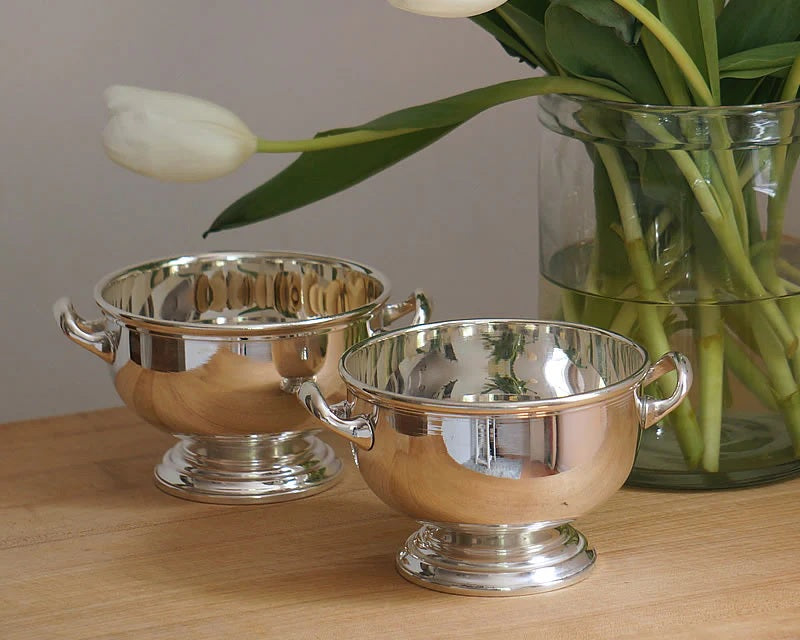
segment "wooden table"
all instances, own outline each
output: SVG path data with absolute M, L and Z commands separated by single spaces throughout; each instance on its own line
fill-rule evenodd
M 768 639 L 800 637 L 800 479 L 756 489 L 707 493 L 678 493 L 623 489 L 605 505 L 576 523 L 598 551 L 598 563 L 589 579 L 561 591 L 516 598 L 476 598 L 442 594 L 411 585 L 394 573 L 393 554 L 416 524 L 381 504 L 364 485 L 341 441 L 329 438 L 346 461 L 345 478 L 338 486 L 316 497 L 277 505 L 231 507 L 197 504 L 168 496 L 155 489 L 150 476 L 153 465 L 172 441 L 123 408 L 0 425 L 0 639 L 212 638 L 216 639 L 313 638 L 593 638 Z

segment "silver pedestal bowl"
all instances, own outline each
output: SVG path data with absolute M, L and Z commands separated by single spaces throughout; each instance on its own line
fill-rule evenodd
M 605 501 L 622 486 L 633 465 L 640 429 L 654 424 L 682 401 L 691 382 L 691 366 L 680 353 L 668 353 L 651 367 L 644 349 L 622 336 L 580 325 L 516 320 L 464 320 L 411 327 L 371 338 L 345 352 L 339 368 L 347 387 L 347 400 L 330 406 L 324 390 L 312 381 L 302 383 L 297 394 L 310 412 L 352 442 L 354 456 L 366 484 L 385 503 L 422 523 L 396 556 L 400 575 L 419 585 L 444 592 L 474 595 L 520 595 L 561 588 L 585 577 L 596 556 L 570 522 Z M 664 374 L 676 381 L 672 396 L 662 400 L 646 397 L 642 389 Z
M 388 304 L 390 282 L 373 268 L 331 257 L 279 252 L 232 252 L 173 257 L 130 267 L 102 278 L 95 288 L 95 298 L 103 317 L 88 322 L 79 316 L 65 297 L 54 304 L 54 314 L 67 337 L 108 362 L 117 392 L 125 403 L 148 422 L 178 437 L 179 442 L 168 450 L 154 472 L 157 486 L 170 494 L 196 501 L 229 504 L 274 502 L 309 496 L 328 488 L 340 477 L 341 463 L 330 447 L 314 435 L 322 426 L 298 404 L 295 393 L 301 381 L 313 379 L 330 397 L 344 399 L 345 389 L 336 367 L 343 351 L 402 316 L 413 313 L 417 323 L 427 320 L 430 305 L 420 291 L 401 303 Z

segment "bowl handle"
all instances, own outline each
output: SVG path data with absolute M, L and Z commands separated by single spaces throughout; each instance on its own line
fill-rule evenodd
M 98 356 L 110 364 L 114 362 L 116 351 L 116 343 L 105 329 L 105 321 L 101 319 L 90 321 L 83 319 L 75 310 L 69 298 L 63 296 L 53 304 L 53 312 L 56 320 L 64 334 L 72 341 Z
M 364 450 L 370 450 L 374 443 L 374 423 L 371 417 L 364 415 L 348 418 L 351 406 L 348 402 L 338 403 L 332 407 L 326 401 L 316 383 L 307 379 L 299 387 L 297 393 L 299 399 L 307 410 L 331 430 Z
M 409 313 L 415 312 L 411 322 L 411 325 L 426 324 L 430 321 L 432 305 L 426 294 L 420 289 L 418 289 L 405 300 L 399 303 L 393 303 L 385 306 L 382 317 L 382 327 L 388 326 Z
M 678 352 L 668 352 L 663 356 L 649 369 L 640 383 L 640 387 L 643 388 L 664 375 L 675 371 L 677 375 L 676 386 L 671 396 L 665 399 L 658 399 L 647 396 L 639 399 L 641 415 L 641 423 L 645 430 L 659 421 L 676 408 L 687 394 L 692 382 L 692 368 L 688 359 L 682 354 Z

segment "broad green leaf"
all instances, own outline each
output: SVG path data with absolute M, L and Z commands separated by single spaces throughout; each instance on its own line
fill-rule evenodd
M 502 83 L 391 113 L 357 127 L 327 131 L 317 135 L 326 136 L 368 130 L 377 131 L 412 130 L 408 133 L 369 142 L 325 150 L 304 153 L 282 172 L 238 200 L 220 214 L 205 234 L 249 224 L 279 215 L 306 205 L 343 190 L 360 182 L 427 146 L 482 111 L 505 102 L 547 93 L 575 94 L 613 100 L 626 100 L 623 96 L 595 84 L 574 78 L 554 77 L 536 77 Z
M 790 68 L 796 56 L 800 54 L 800 42 L 794 42 L 778 43 L 736 53 L 721 59 L 719 64 L 722 77 L 741 78 L 760 78 Z
M 599 26 L 613 29 L 619 37 L 627 44 L 635 44 L 638 40 L 641 26 L 633 16 L 611 0 L 553 0 L 552 5 L 569 8 L 580 14 L 589 21 Z
M 497 13 L 495 10 L 471 17 L 470 20 L 482 28 L 494 37 L 508 54 L 528 63 L 535 68 L 541 66 L 541 62 L 537 57 L 520 39 Z
M 657 38 L 646 28 L 641 35 L 641 43 L 671 105 L 690 105 L 692 101 L 683 75 L 672 57 Z M 648 0 L 645 4 L 648 9 L 658 16 L 657 0 Z
M 556 62 L 572 75 L 614 87 L 619 86 L 637 102 L 647 104 L 665 104 L 667 100 L 658 79 L 641 46 L 630 46 L 617 36 L 613 28 L 605 27 L 591 21 L 579 12 L 560 3 L 554 4 L 548 9 L 545 20 L 548 49 Z M 597 4 L 614 4 L 609 0 L 591 0 Z
M 658 17 L 681 43 L 696 64 L 710 90 L 715 102 L 719 103 L 720 95 L 715 8 L 712 0 L 657 0 Z
M 726 57 L 739 52 L 778 43 L 795 41 L 800 33 L 800 2 L 796 0 L 730 0 L 721 13 L 717 21 L 719 57 Z M 763 80 L 757 78 L 752 80 L 732 78 L 723 80 L 722 87 L 723 104 L 744 104 L 752 102 L 771 101 L 778 99 L 780 88 L 776 93 L 772 93 L 772 83 L 765 84 Z
M 752 103 L 759 104 L 773 102 L 779 99 L 784 83 L 783 79 L 771 76 L 769 76 L 761 79 L 758 87 L 754 92 L 752 96 Z
M 544 23 L 545 13 L 551 3 L 550 0 L 508 0 L 505 4 L 500 6 L 512 5 L 517 9 L 525 13 L 541 23 Z
M 719 56 L 726 57 L 738 52 L 781 42 L 790 42 L 796 40 L 800 34 L 800 2 L 796 0 L 730 0 L 721 13 L 717 21 L 718 42 Z
M 469 18 L 473 22 L 494 36 L 508 54 L 530 64 L 533 68 L 543 66 L 535 53 L 531 51 L 500 15 L 495 9 Z M 512 6 L 519 11 L 521 11 L 541 25 L 544 21 L 544 14 L 549 4 L 549 0 L 509 0 L 502 6 L 506 8 Z M 553 68 L 545 68 L 550 73 L 555 73 Z
M 573 95 L 582 95 L 602 99 L 628 101 L 625 96 L 583 79 L 554 76 L 543 76 L 509 81 L 492 85 L 428 103 L 404 109 L 385 115 L 359 126 L 335 131 L 340 132 L 363 130 L 380 130 L 436 128 L 459 124 L 485 110 L 500 104 L 528 97 L 553 93 Z
M 542 67 L 550 74 L 556 74 L 557 70 L 546 47 L 545 30 L 544 25 L 526 13 L 516 8 L 510 2 L 495 9 L 498 16 L 502 18 L 512 30 L 536 57 Z
M 427 129 L 405 135 L 357 145 L 303 154 L 289 166 L 270 180 L 233 203 L 222 212 L 203 235 L 250 224 L 280 215 L 344 190 L 383 170 L 427 146 L 453 130 L 455 126 Z
M 721 77 L 722 105 L 739 105 L 752 104 L 756 102 L 754 95 L 760 88 L 763 78 L 753 80 Z

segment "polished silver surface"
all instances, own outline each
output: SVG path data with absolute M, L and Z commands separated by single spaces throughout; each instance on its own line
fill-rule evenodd
M 559 588 L 584 577 L 594 561 L 594 553 L 568 523 L 605 501 L 623 484 L 633 464 L 639 432 L 676 407 L 691 385 L 691 367 L 682 355 L 670 352 L 651 367 L 645 350 L 625 337 L 581 325 L 521 320 L 483 319 L 451 321 L 412 327 L 375 336 L 347 350 L 339 368 L 347 387 L 347 400 L 326 409 L 321 391 L 309 380 L 298 388 L 299 399 L 311 413 L 350 441 L 362 476 L 372 491 L 388 505 L 423 523 L 397 556 L 399 573 L 418 584 L 447 592 L 477 595 L 518 595 Z M 649 398 L 642 391 L 648 383 L 674 370 L 678 385 L 668 400 Z
M 168 494 L 201 502 L 229 504 L 234 501 L 238 504 L 280 502 L 313 495 L 327 489 L 340 479 L 342 464 L 328 445 L 309 433 L 295 432 L 275 435 L 265 434 L 242 436 L 207 436 L 181 437 L 179 442 L 167 451 L 154 471 L 156 485 Z
M 82 319 L 65 297 L 54 304 L 54 312 L 61 330 L 72 340 L 109 363 L 115 387 L 123 401 L 148 422 L 181 438 L 155 469 L 157 487 L 190 500 L 230 504 L 280 501 L 309 495 L 332 485 L 342 467 L 330 448 L 313 435 L 322 424 L 307 414 L 294 395 L 301 382 L 314 379 L 329 399 L 345 400 L 345 389 L 336 367 L 344 351 L 394 321 L 413 314 L 415 321 L 427 321 L 431 304 L 419 290 L 400 303 L 389 303 L 389 283 L 383 275 L 367 266 L 330 257 L 281 252 L 227 252 L 173 257 L 130 267 L 103 278 L 95 288 L 95 298 L 103 317 L 89 321 Z
M 545 527 L 425 524 L 411 535 L 396 556 L 396 566 L 401 576 L 418 585 L 439 591 L 463 595 L 495 596 L 524 595 L 563 588 L 584 579 L 594 564 L 596 555 L 588 546 L 585 536 L 568 524 Z

